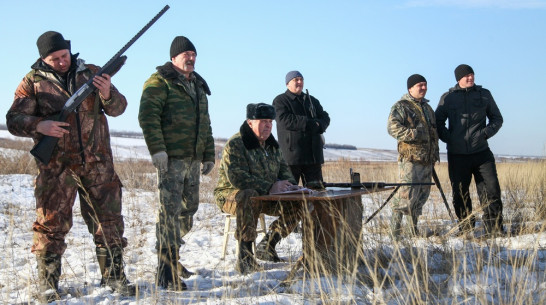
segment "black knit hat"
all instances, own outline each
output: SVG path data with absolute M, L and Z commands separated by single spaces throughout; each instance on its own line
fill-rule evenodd
M 421 82 L 427 82 L 426 79 L 422 75 L 418 74 L 412 74 L 407 80 L 407 89 L 409 89 L 415 85 Z
M 188 51 L 192 51 L 196 53 L 196 49 L 192 42 L 187 38 L 183 36 L 178 36 L 173 39 L 173 40 L 171 44 L 170 51 L 170 58 L 176 57 L 179 54 Z
M 247 119 L 252 119 L 250 120 L 259 119 L 275 119 L 276 115 L 275 108 L 271 105 L 264 103 L 251 104 L 253 103 L 247 105 L 247 116 L 246 114 Z
M 303 79 L 303 75 L 298 71 L 289 71 L 285 77 L 285 84 L 287 84 L 293 79 L 297 77 L 302 77 Z
M 455 73 L 455 77 L 457 81 L 457 82 L 462 78 L 467 75 L 472 73 L 473 74 L 474 72 L 471 66 L 464 64 L 460 64 L 462 65 L 457 66 L 454 72 Z
M 37 45 L 41 58 L 45 58 L 51 53 L 60 50 L 67 49 L 70 51 L 70 40 L 65 40 L 63 36 L 59 33 L 54 31 L 48 31 L 39 36 L 37 41 Z

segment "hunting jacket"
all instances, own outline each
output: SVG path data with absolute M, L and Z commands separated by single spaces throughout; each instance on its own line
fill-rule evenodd
M 284 158 L 289 165 L 297 165 L 324 164 L 324 158 L 323 151 L 324 145 L 321 135 L 326 131 L 330 123 L 330 118 L 328 114 L 323 108 L 318 100 L 312 96 L 305 94 L 296 95 L 288 90 L 286 92 L 279 95 L 274 99 L 273 104 L 276 112 L 277 132 L 278 139 Z
M 421 102 L 414 99 L 411 95 L 406 93 L 402 98 L 391 107 L 387 128 L 389 134 L 398 141 L 398 162 L 412 162 L 424 164 L 432 164 L 439 160 L 439 156 L 438 137 L 436 129 L 436 122 L 433 109 L 431 107 L 428 100 L 423 98 Z
M 210 91 L 204 79 L 195 72 L 191 74 L 195 87 L 196 95 L 194 99 L 185 89 L 182 78 L 185 77 L 175 70 L 171 62 L 168 62 L 162 66 L 157 67 L 157 71 L 145 82 L 140 104 L 138 119 L 148 148 L 151 155 L 163 151 L 167 152 L 169 157 L 184 159 L 188 158 L 204 162 L 209 161 L 214 162 L 214 144 L 208 107 L 207 93 L 210 96 Z
M 226 199 L 233 191 L 237 190 L 254 189 L 261 195 L 267 195 L 273 184 L 279 180 L 287 180 L 294 184 L 296 184 L 287 164 L 282 155 L 278 143 L 272 135 L 265 141 L 264 147 L 261 146 L 257 138 L 252 130 L 245 121 L 242 125 L 239 132 L 230 138 L 224 147 L 219 169 L 219 178 L 214 193 L 215 199 L 218 206 L 222 208 Z
M 31 137 L 35 144 L 44 136 L 36 131 L 37 124 L 43 120 L 56 119 L 67 100 L 100 69 L 96 65 L 86 64 L 74 54 L 72 58 L 71 68 L 67 76 L 67 85 L 63 84 L 56 73 L 39 58 L 32 66 L 32 70 L 26 74 L 16 90 L 13 103 L 6 116 L 8 130 L 15 136 Z M 68 115 L 66 122 L 70 124 L 67 128 L 70 132 L 59 139 L 50 163 L 46 166 L 37 161 L 39 168 L 55 167 L 58 162 L 66 164 L 77 164 L 104 161 L 113 161 L 108 124 L 105 114 L 114 117 L 121 115 L 127 107 L 127 100 L 112 84 L 110 100 L 102 100 L 97 90 L 89 95 L 76 110 Z
M 450 154 L 474 154 L 488 149 L 488 139 L 495 135 L 499 130 L 503 123 L 503 118 L 498 107 L 489 90 L 477 85 L 469 88 L 461 88 L 458 84 L 447 92 L 443 94 L 435 112 L 438 129 L 439 138 L 447 144 L 447 152 Z M 446 120 L 449 120 L 449 128 L 446 128 Z

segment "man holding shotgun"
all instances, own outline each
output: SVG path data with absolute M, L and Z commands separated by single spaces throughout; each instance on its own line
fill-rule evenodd
M 398 153 L 399 177 L 401 182 L 410 183 L 416 183 L 431 182 L 434 163 L 439 160 L 438 138 L 434 111 L 428 103 L 429 102 L 425 97 L 427 90 L 427 81 L 422 75 L 414 74 L 407 79 L 408 93 L 404 94 L 401 99 L 392 106 L 388 120 L 388 133 L 398 141 Z M 410 185 L 402 187 L 393 201 L 393 209 L 391 221 L 392 236 L 396 240 L 400 239 L 402 215 L 407 215 L 411 220 L 411 230 L 414 235 L 418 234 L 417 226 L 418 218 L 422 214 L 422 209 L 430 194 L 430 185 Z
M 114 170 L 109 131 L 106 115 L 119 116 L 125 111 L 127 104 L 126 98 L 112 85 L 108 74 L 96 75 L 92 82 L 96 89 L 62 122 L 54 120 L 70 97 L 99 71 L 99 67 L 86 63 L 78 57 L 79 53 L 72 54 L 70 42 L 57 32 L 47 31 L 38 38 L 37 43 L 40 58 L 31 66 L 32 70 L 24 77 L 16 90 L 13 103 L 6 116 L 8 130 L 15 136 L 30 137 L 37 143 L 45 136 L 58 138 L 57 145 L 48 163 L 36 161 L 39 170 L 35 188 L 37 218 L 32 227 L 34 235 L 31 251 L 36 254 L 37 260 L 40 295 L 48 302 L 58 298 L 58 286 L 61 273 L 61 258 L 66 248 L 65 238 L 72 225 L 72 209 L 77 193 L 80 197 L 81 214 L 93 238 L 102 277 L 101 285 L 107 285 L 123 294 L 134 295 L 135 287 L 129 284 L 124 272 L 123 249 L 128 244 L 124 235 L 124 221 L 121 212 L 122 185 Z

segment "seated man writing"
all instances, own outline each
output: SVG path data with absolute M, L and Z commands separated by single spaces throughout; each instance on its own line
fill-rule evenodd
M 240 128 L 240 131 L 230 138 L 224 148 L 219 170 L 219 178 L 214 193 L 215 201 L 222 211 L 237 216 L 235 237 L 238 241 L 239 253 L 236 270 L 242 274 L 248 274 L 260 268 L 254 258 L 252 246 L 257 236 L 256 230 L 258 218 L 261 213 L 268 215 L 280 217 L 271 224 L 267 234 L 257 247 L 256 254 L 257 258 L 276 262 L 281 261 L 276 252 L 275 247 L 278 242 L 293 231 L 301 219 L 302 206 L 300 202 L 269 202 L 251 201 L 252 197 L 291 190 L 299 188 L 296 183 L 274 137 L 271 135 L 272 123 L 276 116 L 274 107 L 264 103 L 247 105 L 247 118 Z

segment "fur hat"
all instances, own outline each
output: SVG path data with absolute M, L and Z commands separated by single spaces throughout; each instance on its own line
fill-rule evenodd
M 68 49 L 70 52 L 70 40 L 65 40 L 63 36 L 59 33 L 54 31 L 48 31 L 39 36 L 37 41 L 37 45 L 40 56 L 43 58 L 47 57 L 51 53 L 59 50 Z
M 259 103 L 255 104 L 252 103 L 247 105 L 247 116 L 246 114 L 247 119 L 255 120 L 260 119 L 275 119 L 276 115 L 275 108 L 271 105 L 263 103 Z
M 427 82 L 426 79 L 422 75 L 418 74 L 412 74 L 407 80 L 407 89 L 409 89 L 415 85 L 421 82 Z
M 187 38 L 183 36 L 178 36 L 173 39 L 173 40 L 171 44 L 170 51 L 170 58 L 176 57 L 177 55 L 186 51 L 192 51 L 196 53 L 196 49 L 192 42 Z
M 457 82 L 462 78 L 467 75 L 472 73 L 473 74 L 474 72 L 471 66 L 464 64 L 460 64 L 462 65 L 457 66 L 454 72 L 455 73 L 455 77 L 457 81 Z

